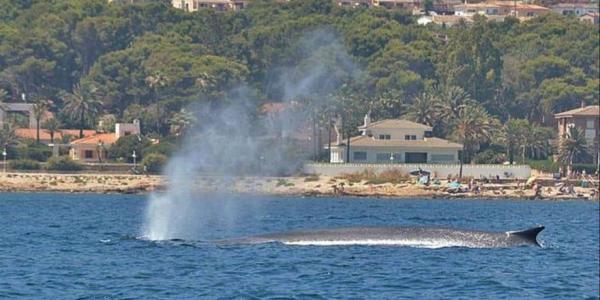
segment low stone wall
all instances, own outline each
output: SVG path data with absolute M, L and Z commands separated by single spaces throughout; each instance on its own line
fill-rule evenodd
M 84 169 L 80 171 L 67 171 L 53 170 L 55 171 L 44 170 L 43 166 L 46 164 L 44 162 L 40 162 L 41 170 L 14 170 L 10 167 L 9 162 L 6 162 L 6 171 L 17 171 L 23 173 L 53 173 L 64 174 L 95 173 L 127 174 L 130 174 L 132 169 L 134 165 L 127 163 L 83 163 Z M 4 168 L 4 163 L 0 160 L 0 172 L 3 172 Z M 138 170 L 143 170 L 143 168 L 138 162 L 137 167 Z
M 306 163 L 303 168 L 303 172 L 307 174 L 318 174 L 330 176 L 337 176 L 343 174 L 362 172 L 366 170 L 370 170 L 376 173 L 380 173 L 387 170 L 398 170 L 407 174 L 411 172 L 419 169 L 430 172 L 436 176 L 441 178 L 445 178 L 449 176 L 458 176 L 460 169 L 460 164 L 367 164 L 345 163 L 336 164 L 320 163 Z M 484 176 L 488 178 L 495 178 L 498 176 L 502 179 L 528 179 L 531 175 L 531 168 L 527 165 L 495 165 L 473 164 L 465 164 L 463 167 L 463 177 L 469 177 L 480 178 Z

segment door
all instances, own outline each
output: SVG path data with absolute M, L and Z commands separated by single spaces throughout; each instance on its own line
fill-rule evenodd
M 405 163 L 427 163 L 427 153 L 413 152 L 406 152 L 405 155 Z

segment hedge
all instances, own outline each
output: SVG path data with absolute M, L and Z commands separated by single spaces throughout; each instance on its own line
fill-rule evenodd
M 29 159 L 21 159 L 19 160 L 13 160 L 9 162 L 9 168 L 13 169 L 14 170 L 39 170 L 41 167 L 40 163 L 36 161 Z
M 46 171 L 47 170 L 51 170 L 70 171 L 76 171 L 83 170 L 84 168 L 85 167 L 81 164 L 77 162 L 66 156 L 61 156 L 59 157 L 53 157 L 49 159 L 45 166 Z
M 163 167 L 167 162 L 168 158 L 164 155 L 156 153 L 151 153 L 147 155 L 146 155 L 142 161 L 141 163 L 145 168 L 145 170 L 151 173 L 159 173 L 161 172 Z

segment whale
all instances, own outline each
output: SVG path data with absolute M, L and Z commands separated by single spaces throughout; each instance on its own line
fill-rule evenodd
M 219 245 L 279 243 L 286 245 L 311 246 L 375 245 L 404 246 L 409 246 L 429 248 L 456 247 L 481 248 L 504 248 L 520 246 L 541 246 L 537 239 L 538 234 L 546 227 L 539 226 L 524 230 L 499 232 L 438 227 L 413 227 L 395 226 L 393 227 L 354 227 L 308 230 L 264 234 L 260 235 L 218 241 Z

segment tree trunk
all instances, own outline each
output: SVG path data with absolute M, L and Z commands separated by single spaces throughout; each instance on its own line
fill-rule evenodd
M 79 138 L 83 138 L 83 128 L 85 123 L 85 119 L 84 110 L 82 110 L 80 116 L 80 127 Z
M 40 144 L 40 119 L 36 119 L 36 143 L 39 144 Z
M 332 126 L 331 122 L 331 118 L 328 123 L 329 124 L 328 129 L 328 163 L 331 163 L 331 128 Z
M 161 119 L 160 114 L 160 106 L 157 100 L 156 107 L 156 129 L 158 134 L 161 134 L 161 130 L 160 119 Z
M 462 178 L 463 171 L 464 155 L 465 151 L 465 147 L 463 144 L 463 149 L 461 153 L 460 154 L 460 163 L 459 174 L 459 178 Z
M 349 163 L 350 161 L 350 135 L 348 132 L 347 136 L 346 151 L 346 163 Z
M 318 155 L 317 148 L 317 119 L 315 111 L 313 109 L 311 118 L 312 124 L 312 132 L 313 152 L 313 160 L 316 160 Z
M 50 139 L 51 143 L 54 143 L 54 131 L 50 131 L 49 133 L 50 135 L 51 141 Z

